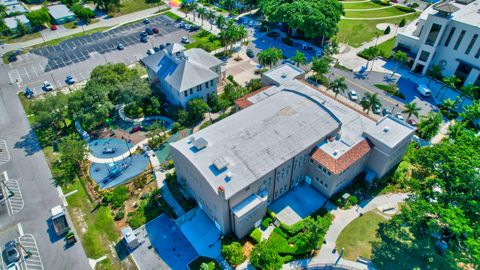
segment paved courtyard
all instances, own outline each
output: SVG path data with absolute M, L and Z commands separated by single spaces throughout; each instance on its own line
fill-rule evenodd
M 309 216 L 315 211 L 323 206 L 327 199 L 310 185 L 306 184 L 296 187 L 272 203 L 268 208 L 275 213 L 278 220 L 286 224 L 291 225 Z
M 135 259 L 141 270 L 166 269 L 182 270 L 187 269 L 188 263 L 195 259 L 198 255 L 198 254 L 185 236 L 175 222 L 166 215 L 163 214 L 145 225 L 146 236 L 145 237 L 147 241 L 132 252 Z M 151 255 L 156 252 L 157 256 Z M 138 230 L 134 233 L 137 234 Z
M 176 221 L 183 233 L 193 246 L 199 255 L 215 259 L 220 256 L 221 250 L 221 243 L 220 239 L 221 235 L 220 231 L 216 228 L 214 224 L 201 209 L 197 207 L 186 214 L 181 218 Z

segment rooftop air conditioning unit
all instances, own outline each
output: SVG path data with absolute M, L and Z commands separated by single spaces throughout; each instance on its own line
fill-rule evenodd
M 389 127 L 387 126 L 386 127 L 385 126 L 383 130 L 386 134 L 389 130 Z

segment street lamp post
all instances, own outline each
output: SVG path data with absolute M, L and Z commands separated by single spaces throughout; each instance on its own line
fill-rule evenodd
M 396 108 L 398 108 L 399 104 L 398 103 L 394 105 L 392 109 L 392 115 L 393 115 Z

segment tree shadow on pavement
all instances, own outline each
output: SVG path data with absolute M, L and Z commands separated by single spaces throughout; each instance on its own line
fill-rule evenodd
M 26 153 L 27 156 L 30 156 L 42 150 L 38 142 L 37 137 L 33 129 L 30 129 L 28 133 L 25 135 L 21 137 L 21 140 L 16 142 L 14 146 L 14 148 L 20 149 L 24 149 Z

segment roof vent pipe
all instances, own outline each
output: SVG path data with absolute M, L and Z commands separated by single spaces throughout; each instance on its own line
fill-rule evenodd
M 386 134 L 389 130 L 389 127 L 387 126 L 386 127 L 385 126 L 383 130 Z

